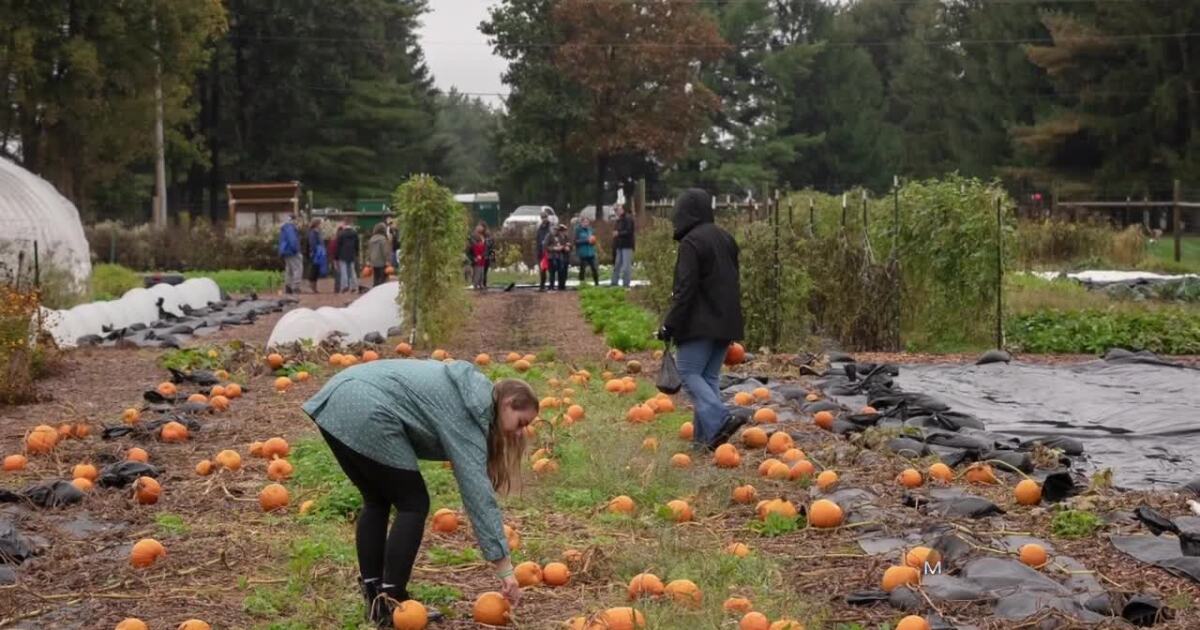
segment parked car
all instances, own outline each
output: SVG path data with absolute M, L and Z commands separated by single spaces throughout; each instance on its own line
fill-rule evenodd
M 595 207 L 594 204 L 585 206 L 579 213 L 577 218 L 586 218 L 595 223 L 596 219 Z M 603 206 L 603 221 L 608 222 L 615 220 L 616 216 L 616 204 Z
M 558 224 L 558 217 L 552 208 L 548 206 L 530 205 L 523 205 L 515 209 L 504 221 L 501 228 L 506 231 L 520 230 L 528 228 L 535 228 L 540 222 L 541 213 L 545 211 L 549 213 L 551 225 Z

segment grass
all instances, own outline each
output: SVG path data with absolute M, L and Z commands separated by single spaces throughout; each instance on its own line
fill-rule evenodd
M 211 278 L 224 293 L 245 293 L 256 292 L 260 293 L 278 290 L 282 285 L 283 279 L 281 271 L 269 270 L 236 270 L 225 269 L 213 271 L 188 271 L 183 273 L 185 278 Z
M 1200 236 L 1184 236 L 1181 240 L 1181 261 L 1177 263 L 1174 259 L 1174 239 L 1169 235 L 1164 235 L 1163 237 L 1148 244 L 1147 251 L 1148 257 L 1145 267 L 1171 272 L 1200 273 Z
M 1100 528 L 1102 521 L 1098 516 L 1088 511 L 1072 510 L 1064 510 L 1055 514 L 1051 523 L 1051 527 L 1055 536 L 1071 539 L 1078 539 L 1092 536 Z
M 93 266 L 91 280 L 91 291 L 93 300 L 115 300 L 131 289 L 144 286 L 143 276 L 134 271 L 121 265 L 102 263 Z

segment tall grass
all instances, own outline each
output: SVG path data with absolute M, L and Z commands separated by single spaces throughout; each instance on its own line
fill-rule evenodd
M 1018 265 L 1025 270 L 1052 267 L 1075 267 L 1083 265 L 1113 266 L 1125 269 L 1138 268 L 1147 258 L 1147 238 L 1141 227 L 1135 225 L 1119 230 L 1104 222 L 1089 221 L 1043 220 L 1039 221 L 1022 221 L 1018 223 L 1016 256 Z

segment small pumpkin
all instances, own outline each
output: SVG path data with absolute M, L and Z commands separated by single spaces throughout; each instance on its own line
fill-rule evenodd
M 92 480 L 82 477 L 74 478 L 71 483 L 75 488 L 84 493 L 90 492 L 93 488 Z
M 187 401 L 189 403 L 205 405 L 208 404 L 208 397 L 201 393 L 195 393 L 188 396 Z
M 215 395 L 210 400 L 210 405 L 212 409 L 218 412 L 223 412 L 228 410 L 230 406 L 230 399 L 223 395 Z
M 225 396 L 232 400 L 239 398 L 243 395 L 243 388 L 239 384 L 235 383 L 231 383 L 226 386 L 226 392 Z
M 745 613 L 739 622 L 738 630 L 769 630 L 770 623 L 767 617 L 763 614 L 756 611 Z
M 54 449 L 59 440 L 59 434 L 54 428 L 47 425 L 39 425 L 32 430 L 25 438 L 25 449 L 27 453 L 36 455 L 49 453 Z
M 695 583 L 686 579 L 678 579 L 667 583 L 663 593 L 677 603 L 689 607 L 698 608 L 702 603 L 702 593 Z
M 733 366 L 738 365 L 744 362 L 746 353 L 742 344 L 734 342 L 730 344 L 726 352 L 724 364 L 728 366 Z
M 188 430 L 186 426 L 174 421 L 164 424 L 160 430 L 160 438 L 163 442 L 172 443 L 176 443 L 185 442 L 188 438 Z
M 686 501 L 676 499 L 668 502 L 667 507 L 671 514 L 673 520 L 678 523 L 691 521 L 694 515 L 692 509 Z
M 770 435 L 767 446 L 767 451 L 772 454 L 779 455 L 794 447 L 794 440 L 789 434 L 783 431 L 776 431 Z
M 499 592 L 485 592 L 476 599 L 473 608 L 473 619 L 479 623 L 496 626 L 505 626 L 509 624 L 511 611 L 509 603 Z
M 396 605 L 392 613 L 392 625 L 395 630 L 423 630 L 428 625 L 428 612 L 424 605 L 414 600 L 406 600 Z
M 611 500 L 608 504 L 607 508 L 609 512 L 617 514 L 631 515 L 635 512 L 636 508 L 635 502 L 632 498 L 625 495 L 619 495 Z
M 750 554 L 750 548 L 742 542 L 733 542 L 726 546 L 725 553 L 741 558 Z
M 519 564 L 514 568 L 514 575 L 519 585 L 523 588 L 540 585 L 543 579 L 543 572 L 541 567 L 535 562 L 527 561 Z
M 434 531 L 448 534 L 457 531 L 459 524 L 459 519 L 457 513 L 447 508 L 443 508 L 434 513 L 431 526 Z
M 293 466 L 285 459 L 275 459 L 268 465 L 267 476 L 271 481 L 280 481 L 285 480 L 291 477 L 293 473 Z
M 1014 490 L 1014 495 L 1018 504 L 1027 506 L 1036 505 L 1041 501 L 1042 495 L 1042 488 L 1037 482 L 1031 479 L 1024 479 L 1018 483 Z
M 652 452 L 656 452 L 658 448 L 658 442 L 657 438 L 653 437 L 646 437 L 642 443 L 642 449 L 647 450 Z
M 753 416 L 754 422 L 761 424 L 772 424 L 778 422 L 778 417 L 775 411 L 769 408 L 761 408 L 756 411 Z
M 173 383 L 165 380 L 156 386 L 156 390 L 158 394 L 165 398 L 174 398 L 178 392 L 176 385 Z
M 443 361 L 451 357 L 446 350 L 438 348 L 434 350 L 431 354 L 431 359 L 438 361 Z
M 895 630 L 930 630 L 931 627 L 928 621 L 922 617 L 917 615 L 908 615 L 899 621 L 895 627 Z
M 211 630 L 211 626 L 207 622 L 197 619 L 189 619 L 178 626 L 177 630 Z
M 928 473 L 930 478 L 942 483 L 949 483 L 953 481 L 954 475 L 952 469 L 945 464 L 940 462 L 938 462 L 931 465 L 928 469 Z
M 826 430 L 832 430 L 833 425 L 835 418 L 833 414 L 830 411 L 824 410 L 822 411 L 818 411 L 814 416 L 814 423 L 819 427 Z
M 136 424 L 140 419 L 140 411 L 135 408 L 126 408 L 122 414 L 122 419 L 125 424 L 130 425 Z
M 397 355 L 404 357 L 411 357 L 413 353 L 413 348 L 409 343 L 405 342 L 401 342 L 395 347 L 395 351 Z
M 630 580 L 627 591 L 630 600 L 635 600 L 646 597 L 658 597 L 662 595 L 665 587 L 663 583 L 659 577 L 651 573 L 642 573 L 635 576 Z
M 689 455 L 682 453 L 677 453 L 672 456 L 670 461 L 672 466 L 678 468 L 687 468 L 691 466 L 692 461 Z
M 14 472 L 24 470 L 27 465 L 28 461 L 24 455 L 18 454 L 12 454 L 5 457 L 3 461 L 3 470 L 6 472 Z
M 923 483 L 923 479 L 919 471 L 912 468 L 908 468 L 901 472 L 897 477 L 897 483 L 909 489 L 920 487 Z
M 272 483 L 263 488 L 259 495 L 259 500 L 260 506 L 264 512 L 270 512 L 278 510 L 287 506 L 290 499 L 287 489 L 281 485 L 276 483 Z
M 1020 561 L 1028 566 L 1035 568 L 1040 568 L 1044 566 L 1048 563 L 1048 554 L 1045 548 L 1038 544 L 1034 543 L 1030 543 L 1021 546 L 1018 551 Z
M 275 379 L 274 383 L 274 387 L 277 392 L 286 392 L 293 384 L 291 379 L 285 376 L 280 376 Z
M 147 463 L 149 459 L 149 454 L 143 448 L 136 447 L 128 449 L 126 457 L 127 461 L 134 461 L 143 463 Z
M 262 457 L 269 460 L 277 458 L 286 458 L 290 452 L 290 447 L 287 441 L 280 437 L 272 437 L 264 442 L 262 448 Z
M 678 433 L 679 438 L 683 440 L 691 440 L 694 435 L 694 426 L 692 422 L 685 422 L 680 425 Z
M 545 565 L 542 570 L 542 580 L 545 585 L 552 587 L 557 587 L 566 585 L 570 578 L 570 570 L 566 565 L 560 562 L 552 562 Z
M 363 351 L 362 356 L 362 362 L 366 363 L 375 361 L 380 358 L 378 352 L 369 349 Z
M 815 474 L 815 467 L 808 459 L 801 459 L 794 462 L 789 470 L 788 479 L 794 481 L 800 479 L 805 479 L 811 477 Z
M 807 516 L 809 525 L 816 528 L 832 528 L 840 526 L 844 519 L 844 513 L 841 507 L 835 503 L 826 499 L 821 499 L 812 503 L 809 507 Z
M 881 581 L 881 586 L 884 591 L 889 593 L 901 586 L 916 586 L 920 584 L 920 574 L 915 568 L 908 566 L 894 565 L 885 570 L 883 577 Z
M 726 443 L 719 446 L 714 453 L 714 462 L 717 467 L 724 468 L 735 468 L 739 466 L 741 461 L 741 457 L 736 448 L 731 444 Z
M 126 618 L 120 622 L 115 626 L 114 630 L 148 630 L 148 626 L 141 620 L 136 618 Z
M 276 370 L 282 368 L 284 364 L 284 358 L 280 354 L 276 353 L 272 353 L 267 356 L 266 360 L 268 364 L 271 369 Z
M 222 467 L 231 471 L 236 471 L 241 468 L 242 462 L 240 454 L 235 451 L 230 449 L 226 449 L 219 452 L 215 457 L 216 463 Z
M 74 466 L 72 470 L 72 476 L 75 478 L 84 478 L 90 481 L 95 481 L 98 476 L 98 472 L 95 466 L 91 464 L 82 463 Z
M 741 597 L 731 597 L 726 599 L 722 606 L 724 611 L 728 613 L 735 613 L 744 614 L 750 612 L 752 609 L 752 603 L 749 599 Z
M 824 492 L 828 492 L 834 486 L 838 483 L 839 478 L 836 472 L 832 470 L 824 470 L 817 477 L 817 484 L 820 490 Z
M 139 504 L 145 505 L 149 505 L 157 503 L 161 495 L 162 489 L 158 481 L 152 477 L 142 476 L 137 479 L 134 484 L 134 497 Z
M 733 399 L 735 405 L 742 406 L 751 406 L 754 402 L 754 398 L 752 394 L 743 391 L 735 393 Z
M 196 464 L 195 469 L 196 474 L 200 476 L 208 476 L 215 470 L 215 466 L 212 461 L 205 459 Z
M 967 468 L 965 475 L 966 479 L 971 483 L 982 484 L 998 484 L 999 480 L 996 476 L 991 466 L 983 463 L 976 463 Z
M 751 485 L 742 485 L 734 488 L 732 495 L 733 501 L 740 504 L 749 504 L 754 502 L 757 498 L 757 493 L 755 488 Z
M 130 563 L 136 568 L 146 568 L 152 565 L 166 555 L 166 550 L 160 542 L 151 538 L 145 538 L 136 542 L 132 547 L 130 555 Z

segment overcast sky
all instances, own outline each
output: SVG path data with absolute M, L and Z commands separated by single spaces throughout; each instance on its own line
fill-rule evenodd
M 454 86 L 461 92 L 482 93 L 480 97 L 493 104 L 500 105 L 503 98 L 491 94 L 507 92 L 500 79 L 506 67 L 505 61 L 493 55 L 485 37 L 478 29 L 478 25 L 488 17 L 488 8 L 498 0 L 431 0 L 429 4 L 429 12 L 424 15 L 421 35 L 423 50 L 437 86 L 445 92 Z

